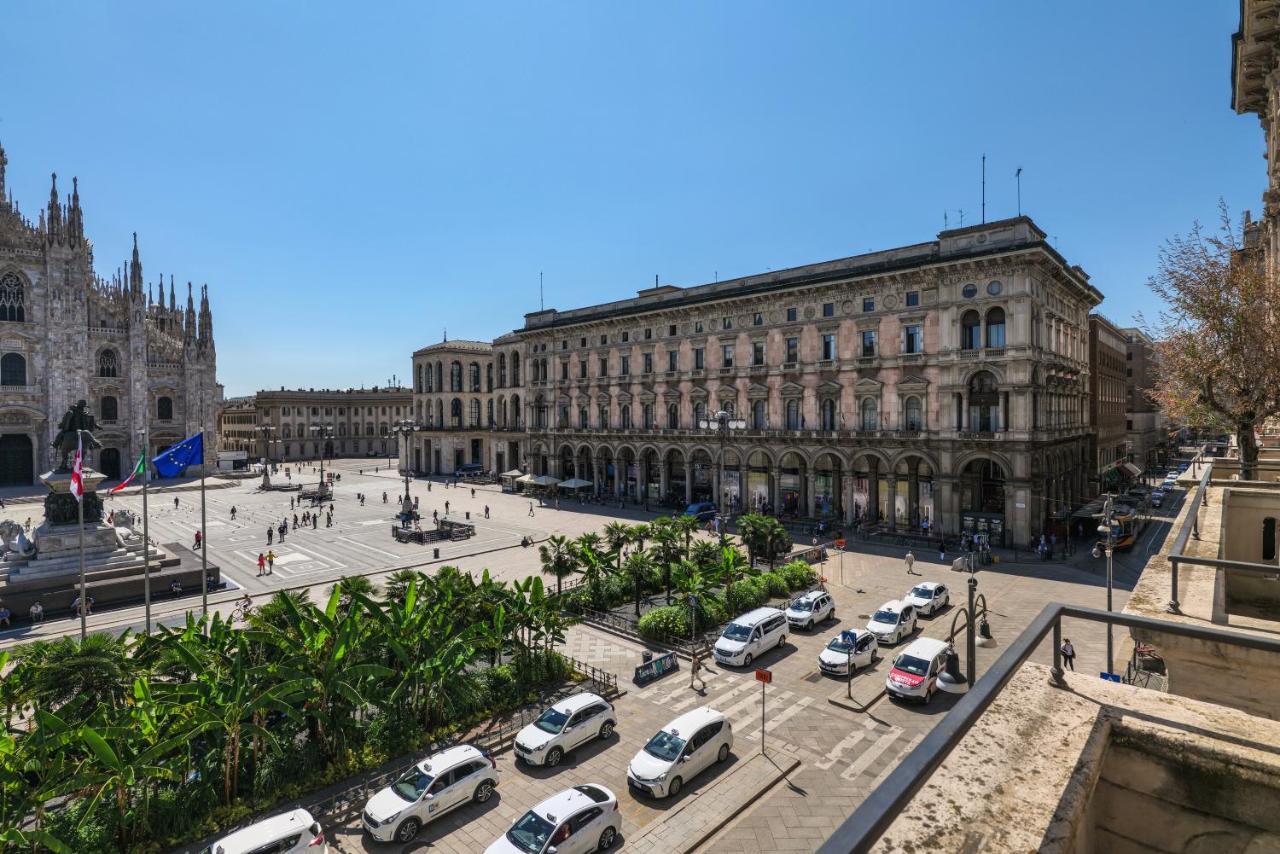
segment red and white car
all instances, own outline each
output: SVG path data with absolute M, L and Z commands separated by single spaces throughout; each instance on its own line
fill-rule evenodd
M 886 692 L 894 699 L 918 699 L 927 704 L 935 693 L 937 679 L 945 666 L 950 653 L 948 642 L 932 638 L 918 638 L 895 657 L 891 669 L 886 677 Z

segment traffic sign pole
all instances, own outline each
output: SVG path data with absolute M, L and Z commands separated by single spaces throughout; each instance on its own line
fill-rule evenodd
M 755 672 L 755 677 L 761 684 L 762 691 L 761 706 L 761 755 L 765 755 L 765 686 L 771 682 L 772 676 L 771 671 L 759 667 Z

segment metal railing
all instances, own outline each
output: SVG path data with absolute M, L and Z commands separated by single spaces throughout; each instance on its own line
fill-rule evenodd
M 629 617 L 610 611 L 602 611 L 584 606 L 576 606 L 573 611 L 586 623 L 606 628 L 641 643 L 655 643 L 672 649 L 687 656 L 691 656 L 696 653 L 705 654 L 715 642 L 723 627 L 716 627 L 712 630 L 705 630 L 692 639 L 687 637 L 680 638 L 664 634 L 656 639 L 642 635 L 638 628 L 638 619 Z
M 836 830 L 819 849 L 819 854 L 859 854 L 870 850 L 997 697 L 1046 636 L 1052 634 L 1054 651 L 1052 677 L 1062 685 L 1061 624 L 1062 618 L 1071 618 L 1190 638 L 1207 642 L 1268 652 L 1280 657 L 1280 640 L 1242 634 L 1218 628 L 1180 623 L 1058 603 L 1047 605 L 1021 635 L 1013 641 L 997 661 L 898 766 Z
M 1198 515 L 1201 508 L 1209 506 L 1208 490 L 1212 483 L 1213 464 L 1207 464 L 1205 471 L 1201 476 L 1189 507 L 1188 513 L 1168 555 L 1170 566 L 1170 599 L 1166 609 L 1171 613 L 1180 614 L 1179 587 L 1179 570 L 1181 565 L 1212 567 L 1225 572 L 1274 577 L 1280 575 L 1280 566 L 1253 562 L 1193 556 L 1185 553 L 1188 544 L 1191 539 L 1199 540 Z M 1256 484 L 1250 481 L 1218 482 L 1226 487 L 1275 488 L 1275 484 L 1263 482 Z

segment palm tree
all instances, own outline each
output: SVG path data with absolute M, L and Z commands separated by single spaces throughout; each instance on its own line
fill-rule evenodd
M 48 711 L 60 711 L 73 723 L 82 723 L 99 709 L 114 710 L 124 705 L 133 681 L 129 652 L 131 634 L 127 633 L 118 639 L 101 633 L 88 635 L 83 641 L 70 637 L 32 643 L 24 651 L 20 666 L 22 683 L 27 686 L 27 695 L 35 705 Z
M 741 538 L 748 551 L 750 565 L 754 566 L 758 558 L 773 559 L 790 547 L 791 539 L 786 530 L 776 518 L 755 514 L 746 514 L 739 518 L 739 529 Z
M 671 603 L 672 577 L 672 565 L 681 559 L 680 534 L 669 525 L 654 526 L 652 533 L 653 545 L 651 550 L 655 563 L 661 568 L 666 595 L 667 604 Z
M 563 578 L 573 573 L 579 567 L 579 560 L 573 543 L 566 537 L 562 535 L 551 535 L 544 544 L 539 546 L 539 553 L 542 565 L 542 573 L 555 576 L 557 584 L 557 596 L 561 594 Z
M 722 549 L 716 542 L 704 539 L 700 539 L 692 544 L 688 559 L 702 570 L 707 571 L 720 563 Z
M 628 524 L 618 521 L 606 523 L 604 530 L 604 539 L 608 546 L 609 550 L 617 555 L 618 560 L 621 561 L 623 548 L 631 542 L 631 530 Z M 622 568 L 619 562 L 618 569 Z
M 685 561 L 679 565 L 680 572 L 676 573 L 677 577 L 677 587 L 684 596 L 684 601 L 690 612 L 691 635 L 696 636 L 697 630 L 697 608 L 695 603 L 703 601 L 705 596 L 712 592 L 715 587 L 715 579 L 711 574 L 703 571 L 692 563 Z
M 671 518 L 670 525 L 677 533 L 683 537 L 685 545 L 683 558 L 687 560 L 691 558 L 692 539 L 698 529 L 699 525 L 696 517 L 684 514 Z
M 627 575 L 634 589 L 635 614 L 638 618 L 641 613 L 641 599 L 643 584 L 655 567 L 651 559 L 643 550 L 638 550 L 627 557 L 624 566 L 624 571 Z
M 330 588 L 330 592 L 339 591 L 339 607 L 342 612 L 348 612 L 352 609 L 355 593 L 371 599 L 379 595 L 379 591 L 376 585 L 365 576 L 343 576 Z
M 575 544 L 575 549 L 580 562 L 580 568 L 587 585 L 592 606 L 598 606 L 601 598 L 599 588 L 604 575 L 609 572 L 606 564 L 599 553 L 600 537 L 593 533 L 580 535 Z
M 735 580 L 745 572 L 749 572 L 754 568 L 745 561 L 740 551 L 732 546 L 726 546 L 721 549 L 720 562 L 715 571 L 718 580 L 725 585 L 727 600 Z
M 646 540 L 650 539 L 652 532 L 649 524 L 639 523 L 634 525 L 630 526 L 629 541 L 635 545 L 638 550 L 643 550 Z
M 384 599 L 388 601 L 399 601 L 403 602 L 407 589 L 411 583 L 424 576 L 420 571 L 411 569 L 401 569 L 388 576 L 384 589 Z

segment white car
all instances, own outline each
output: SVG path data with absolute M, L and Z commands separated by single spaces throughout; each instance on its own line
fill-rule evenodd
M 473 746 L 463 745 L 434 754 L 412 768 L 395 783 L 379 791 L 370 798 L 362 814 L 363 825 L 373 838 L 379 841 L 409 842 L 417 836 L 423 825 L 467 803 L 484 803 L 490 799 L 499 781 L 499 774 L 494 760 Z
M 732 749 L 733 737 L 731 724 L 723 714 L 707 706 L 680 715 L 653 736 L 629 763 L 627 775 L 628 783 L 633 790 L 658 798 L 678 795 L 685 783 L 713 764 L 726 762 Z
M 199 854 L 255 854 L 268 850 L 274 854 L 326 854 L 329 850 L 321 827 L 305 809 L 296 809 L 290 812 L 268 818 L 221 838 L 202 850 Z
M 819 623 L 835 617 L 835 609 L 834 600 L 826 590 L 814 590 L 805 593 L 792 600 L 785 611 L 786 620 L 793 627 L 811 630 Z
M 583 854 L 588 852 L 609 850 L 615 843 L 621 828 L 621 819 L 616 796 L 606 787 L 596 784 L 586 784 L 567 789 L 543 801 L 525 813 L 505 834 L 486 849 L 486 854 Z
M 915 698 L 927 705 L 935 692 L 937 679 L 946 665 L 951 650 L 947 642 L 932 638 L 918 638 L 894 658 L 892 668 L 886 676 L 886 692 L 895 699 Z
M 949 606 L 949 590 L 945 584 L 934 582 L 921 582 L 911 589 L 903 600 L 914 606 L 918 615 L 927 615 L 932 616 Z
M 911 635 L 916 629 L 916 616 L 915 607 L 907 601 L 888 601 L 872 614 L 866 628 L 881 644 L 895 644 L 903 638 Z
M 551 767 L 559 765 L 565 753 L 596 737 L 607 741 L 617 724 L 616 712 L 608 702 L 594 693 L 581 693 L 557 702 L 543 712 L 537 720 L 520 731 L 514 740 L 515 757 L 530 764 Z
M 783 611 L 769 607 L 760 607 L 737 618 L 728 624 L 713 648 L 713 657 L 718 663 L 736 666 L 750 667 L 755 658 L 769 650 L 784 645 L 788 636 L 788 623 Z
M 871 665 L 877 658 L 878 643 L 873 635 L 866 631 L 848 630 L 831 639 L 825 648 L 819 653 L 818 660 L 819 667 L 822 673 L 834 676 L 848 676 L 851 663 L 855 673 L 858 669 Z

